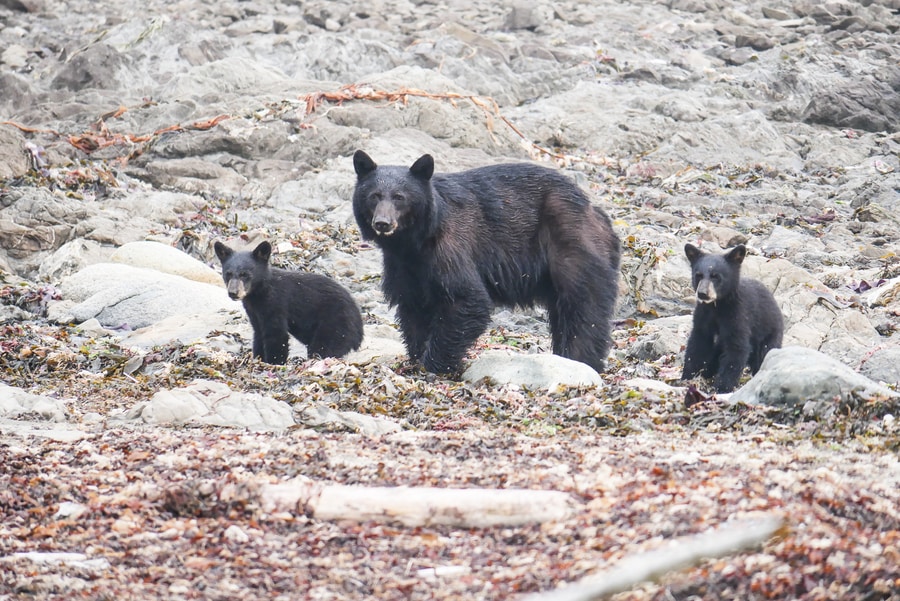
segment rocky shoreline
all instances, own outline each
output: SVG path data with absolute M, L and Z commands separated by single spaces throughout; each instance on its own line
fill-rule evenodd
M 434 530 L 442 553 L 472 554 L 468 575 L 437 588 L 390 560 L 376 574 L 354 575 L 346 559 L 304 564 L 310 598 L 505 598 L 556 586 L 660 537 L 700 530 L 744 511 L 789 508 L 812 525 L 729 563 L 720 576 L 703 580 L 700 568 L 622 597 L 658 600 L 675 591 L 704 598 L 751 597 L 753 562 L 768 558 L 789 576 L 763 585 L 769 598 L 866 598 L 864 591 L 885 589 L 882 599 L 897 599 L 898 575 L 870 557 L 897 557 L 899 467 L 896 458 L 900 296 L 900 9 L 898 0 L 738 2 L 727 0 L 544 1 L 383 0 L 365 5 L 336 1 L 145 2 L 138 5 L 86 1 L 0 0 L 0 452 L 1 562 L 32 571 L 0 576 L 0 590 L 49 600 L 74 587 L 93 595 L 123 593 L 116 580 L 141 580 L 144 598 L 190 598 L 191 583 L 201 583 L 211 595 L 258 594 L 267 585 L 238 561 L 221 559 L 228 586 L 184 565 L 156 579 L 112 551 L 173 523 L 229 521 L 247 533 L 259 519 L 282 544 L 314 544 L 290 525 L 256 513 L 176 509 L 159 496 L 139 507 L 117 478 L 120 472 L 153 474 L 164 490 L 183 477 L 152 458 L 154 444 L 170 446 L 170 465 L 189 465 L 192 449 L 212 440 L 196 474 L 229 475 L 228 440 L 241 447 L 240 470 L 376 485 L 420 484 L 505 483 L 573 491 L 586 505 L 561 531 L 590 533 L 567 543 L 550 525 L 491 540 L 488 558 L 446 529 Z M 409 363 L 380 288 L 381 252 L 361 240 L 352 215 L 353 152 L 361 147 L 381 164 L 406 164 L 427 151 L 442 172 L 510 161 L 535 161 L 567 173 L 611 216 L 624 247 L 612 354 L 605 374 L 583 374 L 552 356 L 544 311 L 500 311 L 468 359 L 469 375 L 457 380 L 434 377 Z M 271 240 L 277 265 L 331 275 L 348 288 L 364 311 L 364 347 L 344 360 L 306 361 L 299 345 L 285 368 L 249 361 L 250 328 L 239 304 L 227 299 L 212 246 L 217 238 L 240 247 Z M 785 350 L 731 399 L 690 390 L 678 381 L 692 306 L 685 242 L 716 250 L 743 242 L 750 250 L 743 271 L 772 290 L 785 318 Z M 677 503 L 654 505 L 661 463 L 684 484 L 729 499 L 721 509 L 697 509 L 682 521 Z M 86 539 L 66 528 L 103 533 L 92 553 L 110 563 L 71 574 L 13 554 L 41 549 L 86 552 Z M 829 557 L 807 554 L 812 578 L 797 577 L 797 555 L 843 529 L 855 572 L 825 569 Z M 526 557 L 553 577 L 530 578 L 489 558 Z M 849 515 L 808 496 L 819 481 L 829 481 Z M 408 534 L 409 556 L 386 541 L 378 550 L 411 559 L 428 556 L 418 534 Z M 291 561 L 269 565 L 279 595 L 290 597 Z M 68 501 L 89 509 L 70 526 L 53 515 Z M 609 453 L 610 465 L 588 478 L 578 456 L 600 465 L 594 447 Z M 409 463 L 457 448 L 461 464 Z M 117 496 L 91 497 L 86 481 L 106 481 Z M 348 536 L 351 525 L 317 525 L 328 537 Z M 666 464 L 668 446 L 699 456 Z M 170 558 L 162 542 L 146 562 L 161 566 Z M 793 463 L 769 446 L 806 449 Z M 739 497 L 725 495 L 729 478 L 748 484 Z M 84 458 L 114 448 L 114 465 Z M 564 565 L 554 558 L 568 545 L 579 559 Z M 660 528 L 634 525 L 657 510 Z M 757 464 L 742 461 L 753 445 L 762 445 Z M 208 551 L 220 535 L 194 534 Z M 391 471 L 373 469 L 388 456 L 400 462 Z M 725 476 L 702 479 L 709 460 Z M 334 553 L 361 553 L 346 540 Z M 75 469 L 60 467 L 65 456 L 78 456 Z M 130 502 L 136 526 L 122 525 Z M 355 447 L 363 460 L 341 459 Z

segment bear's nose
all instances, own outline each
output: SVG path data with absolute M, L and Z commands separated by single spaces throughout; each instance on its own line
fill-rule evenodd
M 384 218 L 380 218 L 376 217 L 372 223 L 373 228 L 379 233 L 384 234 L 390 233 L 394 228 L 393 222 L 389 220 Z
M 698 291 L 697 294 L 698 299 L 702 301 L 706 301 L 710 299 L 709 295 L 704 291 Z

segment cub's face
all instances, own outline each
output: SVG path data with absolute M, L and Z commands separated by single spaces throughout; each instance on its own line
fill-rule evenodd
M 271 251 L 271 245 L 267 242 L 263 242 L 251 252 L 236 252 L 222 243 L 217 241 L 214 246 L 216 254 L 222 265 L 222 275 L 230 298 L 234 300 L 242 300 L 259 288 L 264 280 L 268 271 L 268 263 Z
M 724 254 L 712 254 L 704 252 L 688 243 L 685 247 L 685 253 L 691 264 L 692 276 L 692 285 L 699 303 L 714 303 L 720 298 L 731 296 L 737 289 L 740 273 L 740 266 L 747 252 L 743 245 L 739 245 Z
M 430 155 L 424 155 L 409 169 L 398 166 L 377 166 L 367 154 L 359 150 L 354 156 L 354 166 L 358 177 L 353 198 L 354 215 L 364 239 L 384 240 L 404 230 L 414 229 L 417 224 L 427 222 L 430 218 L 432 200 L 430 182 L 433 171 L 433 161 Z

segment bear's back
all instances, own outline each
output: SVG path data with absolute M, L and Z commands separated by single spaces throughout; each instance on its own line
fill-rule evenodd
M 489 166 L 453 173 L 437 174 L 431 179 L 437 202 L 441 205 L 441 223 L 446 234 L 469 246 L 475 253 L 480 247 L 495 252 L 502 249 L 506 254 L 514 256 L 526 249 L 538 251 L 533 242 L 542 225 L 563 221 L 577 230 L 578 223 L 595 217 L 586 213 L 594 211 L 586 195 L 571 179 L 551 169 L 525 163 L 514 163 Z M 596 215 L 606 217 L 601 210 Z
M 587 207 L 590 203 L 586 195 L 572 180 L 558 172 L 545 167 L 524 163 L 511 163 L 481 167 L 459 172 L 435 174 L 432 180 L 434 188 L 443 200 L 452 204 L 461 205 L 471 202 L 477 202 L 486 210 L 500 210 L 504 206 L 512 205 L 520 209 L 538 210 L 543 204 L 530 201 L 535 198 L 545 198 L 550 195 L 555 195 L 576 206 Z

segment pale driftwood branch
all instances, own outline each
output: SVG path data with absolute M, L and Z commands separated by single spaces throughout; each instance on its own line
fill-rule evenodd
M 261 485 L 260 494 L 262 509 L 270 513 L 287 512 L 303 514 L 323 520 L 377 521 L 399 523 L 407 526 L 448 525 L 456 527 L 486 527 L 504 525 L 509 526 L 563 520 L 573 515 L 576 503 L 571 495 L 558 491 L 521 489 L 437 488 L 402 487 L 370 487 L 317 483 L 305 478 L 298 478 L 285 483 Z
M 525 596 L 519 601 L 588 601 L 600 599 L 616 593 L 626 591 L 643 582 L 655 580 L 668 572 L 690 566 L 704 559 L 718 557 L 758 546 L 774 535 L 784 525 L 781 516 L 770 515 L 759 519 L 738 521 L 699 535 L 676 539 L 662 548 L 625 557 L 605 571 L 588 576 L 578 582 L 553 591 Z

